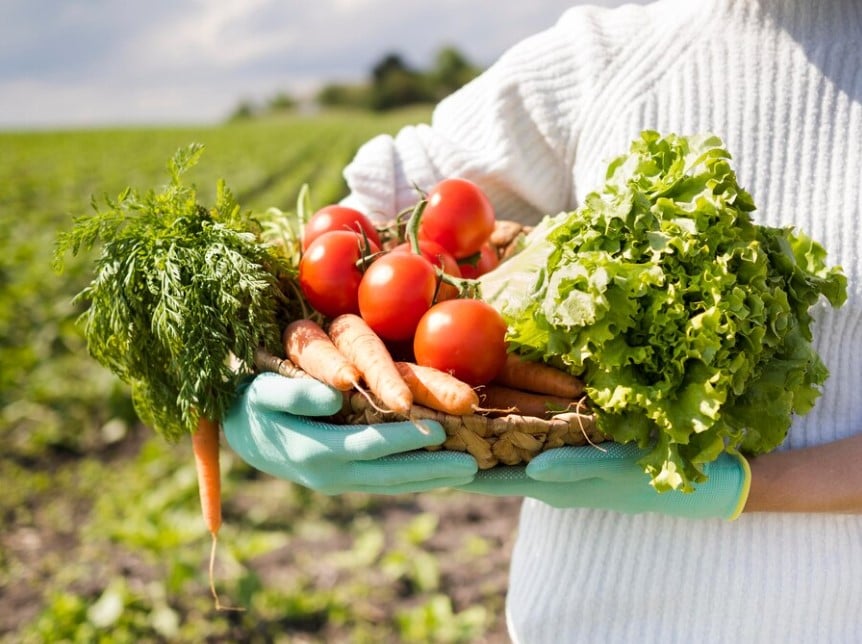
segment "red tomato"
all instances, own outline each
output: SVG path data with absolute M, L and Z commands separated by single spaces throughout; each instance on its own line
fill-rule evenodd
M 490 243 L 486 243 L 482 246 L 478 258 L 476 258 L 475 263 L 464 261 L 458 263 L 463 278 L 474 279 L 492 270 L 498 266 L 500 261 L 497 253 Z
M 507 328 L 502 316 L 490 305 L 480 300 L 470 299 L 454 299 L 435 304 L 420 320 L 414 335 L 414 354 L 417 363 L 451 373 L 472 386 L 487 384 L 500 372 L 506 362 L 507 350 L 505 337 Z
M 329 231 L 316 238 L 310 245 L 300 260 L 298 278 L 301 291 L 312 307 L 326 316 L 333 317 L 343 313 L 358 313 L 358 288 L 363 275 L 357 263 L 364 254 L 379 252 L 379 248 L 372 242 L 366 250 L 363 238 L 356 233 L 348 231 Z
M 456 259 L 470 256 L 479 251 L 494 230 L 495 214 L 491 203 L 477 185 L 467 180 L 458 178 L 447 178 L 438 183 L 428 195 L 427 204 L 422 214 L 419 229 L 419 239 L 428 239 L 438 243 L 449 251 Z
M 302 234 L 302 248 L 304 252 L 316 238 L 325 232 L 337 230 L 357 232 L 361 235 L 363 231 L 369 240 L 380 248 L 381 241 L 378 233 L 371 220 L 358 210 L 340 205 L 329 205 L 317 211 L 304 226 Z
M 440 245 L 430 240 L 419 240 L 420 253 L 433 265 L 441 269 L 444 273 L 457 278 L 462 277 L 460 268 L 453 256 Z M 437 302 L 457 297 L 459 292 L 456 286 L 441 281 L 437 296 Z M 391 252 L 413 252 L 412 246 L 408 241 L 393 248 Z
M 382 339 L 392 341 L 402 341 L 411 338 L 420 319 L 432 305 L 437 279 L 436 271 L 430 262 L 417 253 L 386 253 L 372 262 L 366 271 L 359 285 L 358 298 L 360 315 Z

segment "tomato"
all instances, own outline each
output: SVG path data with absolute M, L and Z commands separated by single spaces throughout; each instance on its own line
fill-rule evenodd
M 324 315 L 331 317 L 344 313 L 358 313 L 358 290 L 363 274 L 357 264 L 364 253 L 369 254 L 379 252 L 379 248 L 371 241 L 366 249 L 363 238 L 356 233 L 344 230 L 327 232 L 317 237 L 303 254 L 299 264 L 298 278 L 301 291 L 311 306 Z
M 492 205 L 480 188 L 475 184 L 467 180 L 459 178 L 448 178 L 439 182 L 427 196 L 427 202 L 419 223 L 419 238 L 435 241 L 448 250 L 456 259 L 470 256 L 478 252 L 494 230 L 495 214 Z
M 414 353 L 416 362 L 421 365 L 433 367 L 452 374 L 472 386 L 487 384 L 498 374 L 505 364 L 507 353 L 506 338 L 506 324 L 501 315 L 490 305 L 480 300 L 472 299 L 454 299 L 435 304 L 420 320 L 414 335 Z
M 367 238 L 378 247 L 382 246 L 378 232 L 369 218 L 359 211 L 348 207 L 337 205 L 328 205 L 317 211 L 304 226 L 302 234 L 302 248 L 304 252 L 316 238 L 326 232 L 336 230 L 356 232 L 360 234 L 364 233 Z
M 411 338 L 420 319 L 432 305 L 437 281 L 436 271 L 431 263 L 420 255 L 412 253 L 390 252 L 374 260 L 365 273 L 359 285 L 358 300 L 360 314 L 372 329 L 384 340 L 401 341 Z
M 492 270 L 498 266 L 500 261 L 496 251 L 487 241 L 482 247 L 477 258 L 475 254 L 470 259 L 475 261 L 462 261 L 458 263 L 462 278 L 474 279 Z
M 433 265 L 441 269 L 444 273 L 457 278 L 462 277 L 460 268 L 454 257 L 440 245 L 430 240 L 419 240 L 420 253 Z M 437 296 L 437 302 L 457 297 L 459 292 L 456 286 L 441 281 Z M 413 248 L 408 241 L 393 248 L 391 252 L 413 252 Z

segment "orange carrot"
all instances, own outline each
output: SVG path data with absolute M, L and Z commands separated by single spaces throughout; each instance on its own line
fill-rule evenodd
M 369 389 L 391 410 L 403 414 L 408 414 L 413 402 L 413 396 L 400 374 L 391 355 L 383 342 L 360 316 L 348 313 L 337 316 L 329 325 L 329 335 L 340 352 L 353 364 L 357 367 Z
M 208 530 L 215 537 L 221 527 L 220 480 L 219 447 L 219 425 L 205 418 L 201 417 L 198 422 L 198 430 L 192 434 L 192 444 L 198 478 L 200 501 L 204 519 Z
M 356 386 L 361 377 L 360 372 L 333 343 L 324 330 L 312 320 L 300 319 L 292 322 L 284 329 L 283 342 L 288 357 L 305 372 L 323 382 L 341 391 L 347 391 Z
M 571 398 L 576 398 L 582 395 L 584 388 L 583 382 L 577 377 L 547 364 L 540 362 L 529 361 L 515 354 L 510 353 L 502 370 L 495 379 L 497 383 L 517 389 L 556 396 Z
M 480 388 L 479 396 L 483 410 L 487 410 L 490 415 L 498 415 L 509 413 L 540 418 L 548 418 L 560 412 L 576 410 L 579 405 L 579 400 L 546 394 L 539 394 L 492 383 Z
M 477 393 L 466 383 L 446 372 L 430 367 L 423 366 L 410 362 L 396 362 L 396 367 L 412 393 L 415 402 L 435 410 L 454 415 L 465 415 L 473 413 L 479 405 L 479 399 Z
M 192 435 L 192 445 L 197 474 L 201 509 L 206 526 L 212 537 L 212 544 L 209 567 L 210 588 L 218 610 L 226 609 L 238 610 L 221 605 L 214 583 L 214 570 L 217 536 L 222 522 L 219 447 L 219 424 L 202 417 L 198 421 L 198 428 Z

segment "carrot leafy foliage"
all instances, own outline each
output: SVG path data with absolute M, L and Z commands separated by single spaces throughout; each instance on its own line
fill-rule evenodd
M 171 181 L 159 192 L 128 189 L 103 204 L 93 203 L 95 214 L 76 219 L 71 230 L 60 234 L 55 252 L 55 268 L 62 269 L 63 254 L 99 246 L 93 279 L 75 298 L 88 304 L 81 318 L 90 354 L 130 386 L 136 411 L 144 422 L 170 441 L 193 432 L 201 415 L 218 421 L 234 398 L 237 375 L 252 366 L 256 349 L 261 346 L 276 352 L 280 350 L 280 331 L 299 305 L 280 286 L 296 269 L 273 245 L 263 242 L 261 222 L 242 209 L 222 179 L 218 181 L 214 206 L 207 208 L 200 204 L 196 187 L 184 181 L 184 176 L 199 160 L 204 146 L 193 144 L 176 152 L 167 165 Z

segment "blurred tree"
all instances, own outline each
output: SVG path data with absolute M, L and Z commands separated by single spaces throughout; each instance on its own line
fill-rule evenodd
M 357 84 L 353 85 L 343 84 L 331 83 L 322 87 L 315 96 L 315 102 L 322 107 L 357 107 L 366 108 L 370 107 L 369 88 L 366 84 Z
M 432 102 L 435 94 L 430 89 L 428 79 L 425 75 L 408 67 L 397 53 L 389 53 L 372 69 L 371 108 L 377 110 L 384 110 L 417 103 Z
M 229 120 L 232 121 L 239 121 L 251 119 L 255 114 L 255 107 L 251 102 L 243 99 L 230 115 Z
M 353 84 L 327 83 L 314 96 L 314 103 L 322 107 L 344 107 L 382 111 L 419 103 L 434 104 L 471 80 L 482 70 L 467 60 L 465 56 L 454 47 L 446 46 L 438 51 L 429 70 L 423 71 L 410 67 L 399 53 L 391 52 L 386 54 L 372 67 L 367 82 Z M 296 100 L 282 92 L 269 101 L 265 109 L 259 109 L 247 102 L 240 104 L 232 116 L 232 120 L 252 117 L 258 114 L 271 114 L 296 107 Z
M 435 57 L 434 65 L 429 73 L 430 80 L 434 89 L 435 99 L 439 100 L 450 94 L 480 74 L 481 69 L 471 63 L 454 47 L 449 46 L 441 49 Z
M 297 105 L 297 101 L 290 95 L 284 92 L 279 92 L 267 102 L 267 111 L 271 113 L 278 113 L 293 110 Z

